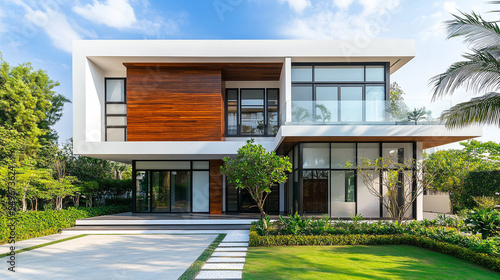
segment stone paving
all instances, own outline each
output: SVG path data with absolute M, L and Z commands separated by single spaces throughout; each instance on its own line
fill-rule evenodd
M 242 279 L 242 274 L 246 257 L 249 236 L 240 234 L 241 235 L 228 234 L 215 250 L 211 256 L 204 265 L 199 273 L 195 278 L 199 280 L 207 279 Z

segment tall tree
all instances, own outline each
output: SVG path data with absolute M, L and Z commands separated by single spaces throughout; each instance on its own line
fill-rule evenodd
M 61 117 L 64 104 L 69 101 L 66 97 L 56 93 L 53 89 L 60 84 L 50 79 L 46 72 L 39 70 L 35 70 L 30 63 L 26 63 L 13 67 L 3 60 L 0 55 L 0 127 L 13 133 L 12 131 L 19 133 L 21 137 L 25 139 L 26 152 L 33 154 L 43 144 L 47 142 L 55 142 L 57 139 L 57 135 L 51 128 Z
M 456 89 L 463 87 L 476 94 L 480 94 L 483 96 L 476 97 L 467 102 L 460 103 L 443 112 L 441 117 L 447 127 L 453 128 L 476 124 L 491 124 L 500 126 L 500 93 L 497 92 L 500 86 L 500 29 L 497 23 L 484 20 L 480 15 L 472 12 L 472 14 L 462 13 L 458 15 L 453 15 L 454 19 L 446 22 L 447 26 L 448 39 L 457 37 L 461 37 L 465 43 L 469 45 L 470 52 L 463 55 L 465 60 L 454 63 L 443 73 L 430 78 L 430 82 L 433 86 L 433 99 L 453 94 Z

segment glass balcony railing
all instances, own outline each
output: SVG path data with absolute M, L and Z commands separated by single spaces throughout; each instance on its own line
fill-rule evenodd
M 440 120 L 440 116 L 443 111 L 451 107 L 451 101 L 438 101 L 431 103 L 427 101 L 403 100 L 405 101 L 382 101 L 291 101 L 291 121 L 285 118 L 286 112 L 281 115 L 282 124 L 291 125 L 302 125 L 306 124 L 319 125 L 343 125 L 370 124 L 393 125 L 434 125 L 443 124 Z

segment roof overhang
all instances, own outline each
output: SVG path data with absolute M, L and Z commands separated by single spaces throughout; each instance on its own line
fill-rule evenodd
M 355 40 L 80 40 L 74 41 L 74 53 L 85 56 L 105 72 L 112 73 L 125 73 L 126 69 L 123 63 L 242 63 L 283 62 L 285 58 L 291 58 L 291 62 L 340 62 L 344 63 L 355 62 L 389 62 L 391 75 L 415 56 L 415 40 L 389 39 L 372 39 L 362 43 Z
M 425 149 L 474 138 L 482 136 L 482 127 L 471 127 L 459 129 L 448 129 L 443 125 L 337 125 L 331 125 L 327 126 L 317 125 L 304 126 L 294 125 L 283 125 L 275 138 L 275 151 L 279 154 L 287 153 L 293 146 L 300 142 L 422 142 Z

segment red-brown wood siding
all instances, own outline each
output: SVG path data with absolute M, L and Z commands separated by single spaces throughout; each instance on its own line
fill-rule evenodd
M 222 141 L 224 134 L 224 106 L 221 90 L 222 86 L 220 69 L 173 68 L 145 67 L 133 67 L 127 69 L 127 141 Z
M 222 214 L 222 195 L 223 177 L 220 173 L 220 166 L 222 166 L 223 162 L 222 160 L 210 160 L 210 186 L 209 190 L 210 204 L 209 209 L 210 207 L 210 214 Z

